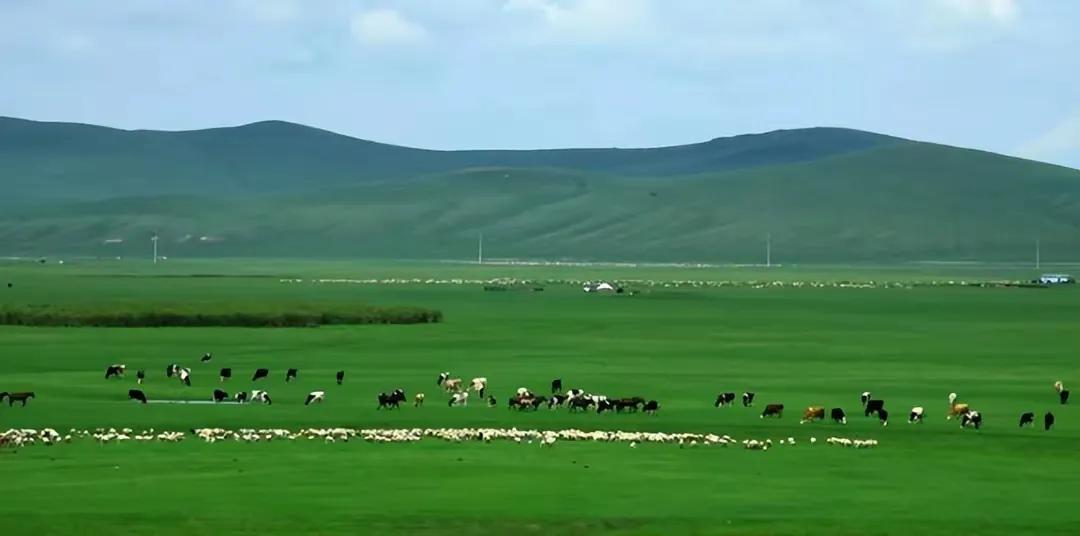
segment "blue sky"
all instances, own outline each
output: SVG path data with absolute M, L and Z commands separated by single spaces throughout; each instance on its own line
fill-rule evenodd
M 0 115 L 102 124 L 124 128 L 191 129 L 275 119 L 295 121 L 367 139 L 428 148 L 535 148 L 581 146 L 620 147 L 680 144 L 734 134 L 811 126 L 844 126 L 1080 166 L 1080 2 L 1068 0 L 130 0 L 118 1 L 0 0 Z

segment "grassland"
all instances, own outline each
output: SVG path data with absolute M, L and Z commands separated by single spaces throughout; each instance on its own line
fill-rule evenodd
M 415 305 L 444 311 L 444 323 L 407 326 L 331 326 L 309 329 L 182 328 L 162 329 L 0 327 L 0 390 L 33 390 L 40 396 L 25 408 L 0 407 L 0 427 L 255 427 L 348 426 L 352 427 L 479 426 L 718 432 L 743 437 L 797 437 L 800 446 L 767 451 L 560 443 L 551 449 L 512 444 L 287 444 L 74 445 L 0 452 L 5 497 L 0 503 L 3 534 L 295 534 L 388 533 L 433 534 L 951 534 L 1074 534 L 1080 515 L 1073 507 L 1080 429 L 1073 406 L 1058 406 L 1050 382 L 1078 378 L 1080 291 L 1072 288 L 1038 289 L 919 288 L 903 289 L 647 289 L 637 296 L 590 296 L 569 285 L 547 285 L 545 292 L 485 292 L 473 285 L 416 285 L 282 284 L 278 277 L 427 278 L 457 277 L 699 279 L 928 280 L 950 278 L 1027 278 L 1033 274 L 1022 267 L 816 268 L 687 268 L 534 267 L 214 261 L 158 265 L 89 262 L 42 266 L 22 263 L 0 264 L 0 305 L 110 306 L 176 304 L 212 310 L 234 304 Z M 541 391 L 552 378 L 610 395 L 641 395 L 661 401 L 660 415 L 571 415 L 564 412 L 514 413 L 502 407 L 447 408 L 436 394 L 435 375 L 443 369 L 465 377 L 485 375 L 501 400 L 522 384 Z M 131 404 L 124 395 L 135 379 L 104 381 L 104 366 L 116 361 L 147 370 L 150 397 L 208 399 L 221 365 L 238 371 L 228 390 L 249 389 L 252 368 L 270 366 L 274 406 L 147 405 Z M 755 390 L 760 404 L 776 401 L 794 410 L 812 404 L 844 407 L 854 415 L 863 389 L 886 399 L 894 418 L 887 430 L 857 415 L 846 428 L 825 424 L 798 425 L 796 414 L 765 421 L 746 408 L 714 409 L 711 400 L 719 390 Z M 952 390 L 984 412 L 985 429 L 964 431 L 944 419 L 945 395 Z M 428 408 L 375 412 L 375 393 L 397 387 L 428 394 Z M 832 434 L 879 439 L 879 448 L 862 451 L 807 445 L 805 439 Z M 1017 429 L 1020 412 L 1051 410 L 1059 417 L 1053 432 Z M 192 388 L 165 379 L 162 370 L 173 361 L 194 368 Z M 913 404 L 927 406 L 927 423 L 910 427 L 902 419 Z M 324 406 L 302 407 L 303 395 L 318 388 L 329 392 Z M 286 367 L 300 367 L 299 383 L 285 384 L 281 374 Z M 333 386 L 333 372 L 348 370 L 345 386 Z M 216 357 L 207 365 L 196 362 L 208 350 Z

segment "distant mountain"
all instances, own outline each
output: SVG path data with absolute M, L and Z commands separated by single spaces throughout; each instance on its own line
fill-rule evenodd
M 760 260 L 764 234 L 772 234 L 775 256 L 779 261 L 1028 260 L 1035 235 L 1061 260 L 1080 260 L 1080 171 L 978 151 L 924 143 L 849 129 L 813 128 L 720 138 L 692 145 L 638 149 L 580 149 L 517 151 L 434 151 L 374 143 L 291 123 L 263 122 L 237 127 L 180 132 L 126 131 L 95 126 L 0 119 L 0 255 L 45 254 L 124 255 L 143 252 L 150 233 L 159 231 L 163 249 L 175 255 L 425 258 L 465 258 L 472 255 L 476 234 L 482 230 L 491 256 L 609 260 L 696 260 L 750 262 Z

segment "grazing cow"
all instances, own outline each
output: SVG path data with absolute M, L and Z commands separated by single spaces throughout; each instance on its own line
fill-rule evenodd
M 206 363 L 204 362 L 208 362 L 212 359 L 212 355 L 210 352 L 206 352 L 202 357 L 200 361 L 201 362 Z
M 259 368 L 253 373 L 252 381 L 256 381 L 260 379 L 267 378 L 269 374 L 269 370 L 265 368 Z
M 615 406 L 614 402 L 606 399 L 603 399 L 596 402 L 597 409 L 597 413 L 601 413 L 605 411 L 614 410 Z
M 145 371 L 141 369 L 139 369 L 136 374 L 137 382 L 137 384 L 142 384 L 145 378 Z
M 285 380 L 287 383 L 297 379 L 298 369 L 293 368 L 289 368 L 287 371 Z
M 451 407 L 460 405 L 461 406 L 467 406 L 467 402 L 469 394 L 467 390 L 464 392 L 456 393 L 452 394 L 451 398 L 449 399 L 448 406 Z
M 568 401 L 570 411 L 575 412 L 581 410 L 588 410 L 589 407 L 595 404 L 594 399 L 583 397 L 578 397 Z
M 1044 415 L 1044 430 L 1049 431 L 1053 426 L 1055 422 L 1055 416 L 1049 412 Z
M 234 399 L 239 403 L 246 403 L 248 400 L 248 394 L 246 391 L 242 391 L 235 394 Z
M 143 391 L 136 389 L 129 389 L 128 394 L 130 400 L 135 400 L 143 404 L 147 404 L 147 398 Z
M 224 382 L 227 380 L 231 379 L 232 373 L 232 368 L 221 368 L 219 375 L 219 381 Z
M 487 403 L 488 407 L 494 407 L 497 405 L 497 401 L 495 397 L 492 395 L 488 395 L 487 399 Z
M 726 392 L 718 395 L 714 403 L 714 407 L 723 407 L 730 406 L 735 401 L 736 395 L 734 392 Z
M 27 400 L 35 398 L 35 394 L 32 392 L 0 392 L 0 404 L 4 400 L 5 396 L 8 400 L 9 406 L 13 406 L 15 401 L 21 401 L 22 406 L 26 406 Z
M 105 375 L 105 379 L 109 379 L 113 377 L 122 378 L 126 369 L 126 365 L 120 364 L 115 364 L 107 367 Z
M 456 392 L 460 390 L 462 379 L 460 378 L 450 378 L 450 372 L 444 372 L 439 374 L 437 381 L 437 384 L 443 387 L 446 392 Z
M 860 396 L 860 400 L 863 407 L 867 406 L 868 402 L 871 400 L 872 396 L 871 392 L 867 391 L 864 391 Z
M 864 412 L 864 416 L 868 417 L 873 414 L 877 413 L 883 409 L 884 409 L 884 401 L 879 399 L 871 399 L 866 402 Z
M 832 408 L 830 412 L 830 416 L 832 420 L 836 423 L 841 424 L 846 424 L 846 414 L 842 408 Z
M 1035 414 L 1032 412 L 1026 412 L 1021 415 L 1019 423 L 1019 427 L 1023 427 L 1026 425 L 1033 426 L 1034 422 Z
M 476 392 L 478 397 L 484 398 L 484 394 L 487 386 L 487 379 L 483 377 L 478 377 L 472 379 L 470 383 L 470 389 Z
M 179 372 L 180 366 L 174 363 L 167 366 L 165 371 L 168 378 L 171 378 Z
M 551 393 L 554 394 L 560 393 L 562 390 L 562 379 L 554 379 L 551 383 Z
M 640 397 L 629 397 L 615 400 L 613 401 L 615 412 L 621 412 L 624 410 L 628 410 L 632 412 L 637 412 L 646 402 L 644 398 Z
M 213 401 L 217 403 L 223 402 L 223 401 L 227 400 L 229 396 L 227 392 L 221 389 L 215 389 L 213 392 Z
M 266 391 L 260 390 L 252 390 L 250 400 L 253 402 L 261 402 L 267 405 L 271 405 L 272 401 L 269 395 Z
M 399 388 L 388 394 L 384 392 L 378 395 L 378 405 L 377 409 L 382 409 L 399 408 L 401 402 L 405 401 L 406 398 L 404 390 Z
M 779 418 L 782 417 L 783 410 L 784 408 L 783 404 L 767 404 L 760 417 L 761 418 L 774 416 Z
M 1059 394 L 1060 403 L 1063 405 L 1067 404 L 1068 400 L 1069 400 L 1070 392 L 1069 390 L 1062 390 Z
M 744 407 L 752 407 L 755 396 L 755 392 L 744 392 L 742 395 L 742 402 Z
M 970 412 L 969 404 L 963 403 L 954 403 L 950 405 L 949 413 L 947 415 L 947 420 L 951 420 L 952 417 L 961 417 L 965 415 Z
M 817 420 L 823 420 L 825 417 L 825 408 L 821 406 L 809 406 L 804 412 L 803 418 L 800 420 L 800 424 Z
M 425 399 L 425 393 L 417 393 L 414 397 L 414 407 L 422 407 L 424 403 Z
M 968 427 L 970 425 L 977 429 L 981 427 L 982 420 L 981 415 L 978 411 L 973 411 L 973 410 L 963 414 L 961 421 L 961 427 L 964 428 Z
M 191 370 L 188 368 L 179 368 L 179 377 L 180 381 L 184 383 L 187 386 L 191 386 L 190 378 Z
M 650 400 L 646 402 L 643 408 L 646 414 L 655 414 L 659 408 L 659 403 L 655 400 Z
M 527 400 L 528 409 L 535 411 L 543 404 L 547 403 L 547 397 L 540 395 Z
M 918 407 L 913 407 L 909 415 L 909 424 L 914 423 L 922 423 L 924 416 L 924 408 L 920 406 Z
M 304 404 L 305 406 L 309 405 L 313 403 L 322 403 L 325 398 L 325 391 L 313 391 L 308 394 L 305 400 Z
M 548 405 L 549 409 L 556 407 L 560 407 L 568 401 L 568 395 L 554 394 L 548 400 Z
M 877 411 L 877 415 L 882 426 L 888 426 L 888 411 L 884 408 L 882 408 Z
M 345 372 L 346 371 L 342 370 L 336 373 L 336 381 L 337 385 L 342 385 L 345 376 Z

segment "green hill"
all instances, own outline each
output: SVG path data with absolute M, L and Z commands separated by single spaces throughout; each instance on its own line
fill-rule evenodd
M 917 142 L 853 130 L 820 128 L 721 138 L 698 144 L 648 149 L 585 149 L 521 151 L 434 151 L 379 144 L 288 123 L 266 122 L 239 127 L 182 132 L 124 131 L 93 126 L 0 119 L 0 181 L 6 193 L 0 215 L 0 255 L 76 254 L 113 255 L 145 254 L 149 236 L 157 229 L 165 254 L 185 256 L 280 256 L 426 258 L 469 258 L 482 231 L 489 256 L 551 259 L 756 262 L 761 259 L 765 233 L 771 233 L 776 261 L 1027 260 L 1038 235 L 1050 260 L 1080 260 L 1080 171 L 990 153 Z

